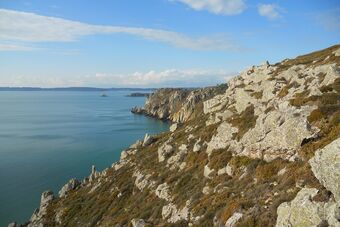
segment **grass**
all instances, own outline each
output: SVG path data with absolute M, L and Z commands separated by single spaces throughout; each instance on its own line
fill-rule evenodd
M 255 127 L 256 123 L 257 116 L 254 115 L 254 107 L 253 105 L 249 105 L 240 115 L 237 115 L 229 119 L 229 123 L 232 124 L 233 127 L 237 127 L 238 128 L 238 132 L 235 135 L 235 139 L 239 141 L 247 131 L 251 130 L 250 129 Z

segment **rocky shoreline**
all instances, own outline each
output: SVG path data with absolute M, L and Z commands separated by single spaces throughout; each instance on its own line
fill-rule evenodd
M 59 192 L 57 198 L 50 191 L 42 194 L 40 207 L 34 213 L 30 221 L 22 226 L 131 226 L 135 227 L 150 226 L 275 226 L 279 227 L 322 226 L 340 227 L 340 48 L 340 44 L 324 50 L 273 64 L 265 63 L 259 66 L 253 66 L 229 81 L 227 85 L 192 90 L 180 89 L 159 89 L 149 96 L 143 108 L 134 108 L 132 112 L 174 122 L 169 131 L 158 135 L 145 135 L 144 140 L 138 141 L 122 152 L 120 160 L 100 173 L 93 166 L 90 176 L 81 181 L 72 178 Z M 11 226 L 20 226 L 12 222 Z

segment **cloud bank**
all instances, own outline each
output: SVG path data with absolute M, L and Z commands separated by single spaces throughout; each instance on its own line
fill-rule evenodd
M 210 12 L 215 14 L 230 15 L 236 15 L 241 13 L 246 9 L 246 5 L 244 1 L 242 0 L 171 0 L 173 1 L 177 1 L 183 3 L 196 10 L 206 10 Z
M 129 74 L 99 73 L 94 75 L 66 77 L 40 76 L 20 76 L 0 77 L 0 82 L 1 86 L 20 87 L 24 86 L 27 87 L 34 86 L 43 87 L 54 87 L 77 86 L 109 87 L 152 87 L 156 88 L 161 87 L 178 87 L 179 85 L 182 87 L 197 87 L 213 85 L 225 82 L 234 74 L 222 71 L 187 70 L 169 69 L 168 70 L 158 71 L 153 70 L 146 72 L 136 72 Z
M 74 41 L 84 36 L 100 34 L 116 34 L 118 33 L 137 36 L 147 40 L 166 43 L 175 47 L 196 50 L 211 50 L 236 51 L 241 48 L 225 36 L 214 36 L 193 38 L 180 33 L 164 30 L 147 28 L 135 27 L 93 25 L 54 17 L 43 16 L 32 13 L 22 12 L 4 9 L 0 9 L 0 40 L 28 42 L 67 42 Z

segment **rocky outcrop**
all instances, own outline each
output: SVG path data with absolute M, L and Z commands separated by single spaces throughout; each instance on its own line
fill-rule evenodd
M 325 203 L 323 202 L 316 202 L 311 199 L 317 194 L 318 190 L 313 188 L 303 188 L 291 202 L 284 203 L 279 206 L 277 212 L 278 216 L 276 226 L 279 227 L 287 227 L 285 226 L 300 227 L 321 226 L 322 223 L 327 223 L 327 226 L 334 227 L 340 226 L 340 222 L 336 218 L 337 204 L 333 201 Z
M 323 202 L 313 201 L 312 198 L 317 195 L 318 190 L 314 188 L 303 188 L 291 202 L 281 204 L 278 209 L 278 217 L 276 226 L 280 227 L 283 226 L 319 226 L 323 223 L 333 227 L 340 226 L 340 196 L 339 198 L 340 186 L 340 137 L 322 149 L 316 151 L 315 155 L 309 162 L 312 168 L 314 174 L 323 185 L 327 189 L 333 194 L 328 201 Z
M 47 208 L 49 204 L 53 201 L 54 197 L 54 196 L 53 192 L 49 191 L 46 191 L 42 193 L 41 198 L 40 207 L 34 211 L 33 215 L 31 217 L 30 222 L 28 225 L 28 227 L 43 227 L 44 225 L 44 218 L 47 213 Z
M 315 155 L 309 162 L 311 166 L 313 172 L 316 177 L 325 187 L 327 189 L 332 192 L 334 196 L 336 201 L 340 204 L 340 137 L 322 149 L 316 151 Z
M 62 187 L 58 194 L 60 196 L 58 197 L 63 197 L 67 195 L 70 191 L 77 189 L 77 187 L 79 187 L 81 183 L 76 179 L 71 179 L 69 182 Z
M 224 93 L 227 87 L 226 85 L 220 85 L 220 86 L 204 88 L 200 89 L 176 89 L 168 88 L 160 89 L 156 90 L 153 94 L 149 96 L 145 104 L 144 108 L 138 107 L 134 107 L 130 112 L 137 114 L 141 114 L 158 118 L 164 120 L 169 120 L 173 122 L 184 122 L 195 117 L 195 114 L 199 113 L 198 106 L 206 100 L 213 97 L 218 94 Z
M 173 122 L 169 132 L 153 136 L 148 135 L 121 152 L 120 160 L 100 173 L 93 165 L 91 173 L 81 184 L 71 181 L 61 189 L 59 199 L 48 193 L 43 196 L 41 206 L 32 217 L 30 226 L 127 226 L 170 226 L 255 226 L 340 226 L 339 182 L 340 90 L 340 46 L 335 46 L 324 50 L 273 64 L 266 62 L 259 66 L 253 66 L 229 81 L 227 85 L 201 89 L 160 89 L 148 98 L 144 108 L 135 108 L 133 111 Z

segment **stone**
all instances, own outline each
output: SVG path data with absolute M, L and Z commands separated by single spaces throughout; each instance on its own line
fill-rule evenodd
M 217 175 L 229 174 L 227 175 L 232 176 L 233 176 L 234 171 L 232 166 L 228 163 L 227 166 L 224 167 L 218 170 Z
M 41 196 L 40 207 L 34 211 L 34 212 L 31 217 L 30 222 L 28 225 L 28 227 L 43 227 L 43 218 L 46 214 L 48 205 L 53 201 L 54 197 L 54 195 L 52 191 L 44 191 Z
M 158 158 L 159 162 L 163 162 L 169 154 L 170 155 L 174 150 L 174 149 L 172 145 L 166 143 L 164 144 L 160 147 L 158 149 Z
M 171 198 L 170 189 L 168 185 L 166 184 L 168 183 L 164 183 L 162 184 L 161 184 L 157 187 L 155 192 L 156 196 L 167 201 L 169 201 L 173 198 Z
M 226 221 L 225 226 L 226 227 L 232 227 L 236 226 L 236 224 L 243 216 L 243 214 L 238 212 L 236 212 Z
M 71 191 L 76 189 L 80 186 L 81 182 L 78 180 L 74 178 L 70 180 L 69 181 L 69 182 L 63 186 L 59 192 L 58 193 L 59 197 L 63 197 L 67 196 L 67 194 Z
M 89 182 L 93 182 L 97 177 L 98 175 L 98 171 L 97 173 L 95 165 L 92 165 L 90 177 L 89 175 Z
M 172 203 L 168 203 L 170 204 L 163 206 L 162 211 L 162 218 L 166 220 L 170 223 L 175 223 L 181 220 L 188 220 L 190 215 L 189 210 L 187 207 L 187 205 L 181 209 L 177 209 L 176 205 Z
M 142 146 L 147 146 L 151 144 L 153 140 L 151 136 L 147 134 L 145 134 L 145 135 Z
M 150 174 L 144 175 L 139 171 L 135 171 L 133 174 L 133 177 L 136 177 L 135 182 L 136 187 L 141 191 L 145 190 L 144 189 L 144 188 L 153 186 L 153 183 L 149 180 L 151 176 Z
M 144 141 L 138 140 L 128 148 L 135 149 L 139 147 L 142 146 L 143 142 Z
M 203 186 L 202 193 L 206 195 L 207 195 L 211 193 L 211 188 L 209 186 L 205 186 L 204 188 Z
M 175 132 L 177 130 L 178 126 L 178 125 L 179 124 L 175 123 L 171 125 L 170 128 L 170 132 Z
M 204 168 L 204 174 L 203 172 L 204 177 L 208 178 L 212 178 L 212 175 L 211 177 L 212 173 L 216 172 L 212 169 L 210 169 L 208 165 L 205 165 Z
M 144 227 L 145 225 L 145 221 L 142 219 L 132 219 L 131 222 L 132 226 L 135 227 Z
M 292 201 L 283 203 L 278 207 L 277 212 L 277 220 L 276 227 L 284 227 L 288 226 L 297 227 L 302 227 L 317 226 L 325 220 L 330 224 L 328 225 L 335 227 L 340 226 L 340 222 L 335 219 L 335 210 L 336 204 L 334 201 L 324 202 L 316 202 L 311 199 L 317 194 L 318 190 L 314 188 L 302 188 L 295 197 Z
M 8 227 L 20 227 L 20 225 L 15 222 L 13 222 L 9 224 Z
M 197 140 L 193 147 L 193 152 L 199 152 L 201 150 L 201 146 L 200 143 L 199 145 L 200 141 L 199 139 L 198 142 Z
M 334 196 L 336 201 L 340 203 L 340 137 L 326 146 L 322 149 L 317 150 L 314 157 L 309 160 L 312 170 L 317 179 L 322 183 L 327 190 L 331 191 Z

